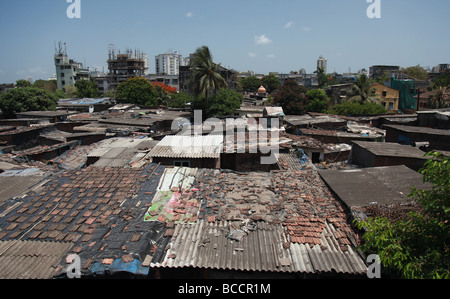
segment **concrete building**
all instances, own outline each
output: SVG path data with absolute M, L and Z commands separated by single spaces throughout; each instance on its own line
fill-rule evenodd
M 145 75 L 146 69 L 145 53 L 143 53 L 137 50 L 134 51 L 130 49 L 127 49 L 125 54 L 117 53 L 113 45 L 110 45 L 109 50 L 108 68 L 109 70 L 108 79 L 109 89 L 116 89 L 119 84 L 126 81 L 128 79 L 134 77 L 142 77 Z
M 324 70 L 324 73 L 327 73 L 327 58 L 325 58 L 322 56 L 321 55 L 317 61 L 317 71 L 321 68 L 325 69 Z
M 157 55 L 155 58 L 155 64 L 156 74 L 159 75 L 179 75 L 179 68 L 182 61 L 182 55 L 175 51 Z
M 66 47 L 66 43 L 58 42 L 58 47 L 55 51 L 55 55 L 54 57 L 56 70 L 57 84 L 57 89 L 62 89 L 66 86 L 73 86 L 77 81 L 85 79 L 89 79 L 89 68 L 84 68 L 82 63 L 74 61 L 68 57 Z
M 378 83 L 376 83 L 371 86 L 371 90 L 375 90 L 374 91 L 375 96 L 380 98 L 382 104 L 388 112 L 392 112 L 396 113 L 398 111 L 399 105 L 399 91 Z
M 400 72 L 400 68 L 399 66 L 379 65 L 375 65 L 370 67 L 369 72 L 370 76 L 372 79 L 376 79 L 385 75 L 387 75 L 389 76 L 394 73 L 398 73 Z
M 4 93 L 10 90 L 15 88 L 15 85 L 12 83 L 8 83 L 10 84 L 0 84 L 0 94 Z

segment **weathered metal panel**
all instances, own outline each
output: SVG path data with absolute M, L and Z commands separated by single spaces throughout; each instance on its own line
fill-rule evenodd
M 0 241 L 0 271 L 0 279 L 47 279 L 51 278 L 54 271 L 59 263 L 69 252 L 73 245 L 72 243 L 45 242 L 33 241 Z
M 262 222 L 258 223 L 256 229 L 247 233 L 240 242 L 229 237 L 229 232 L 234 222 L 229 221 L 209 223 L 202 221 L 195 224 L 177 224 L 170 247 L 161 263 L 152 263 L 151 267 L 181 268 L 186 267 L 237 270 L 283 272 L 315 273 L 336 271 L 337 273 L 358 274 L 364 273 L 366 268 L 361 258 L 348 246 L 349 250 L 343 252 L 328 227 L 324 230 L 322 238 L 323 244 L 312 246 L 305 244 L 290 243 L 289 249 L 284 247 L 286 240 L 282 226 Z
M 151 157 L 180 158 L 219 158 L 222 150 L 223 142 L 223 136 L 216 136 L 166 136 L 150 153 Z

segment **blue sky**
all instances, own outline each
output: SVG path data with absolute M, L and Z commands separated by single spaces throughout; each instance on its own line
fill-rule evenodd
M 0 83 L 11 83 L 21 78 L 47 79 L 55 73 L 53 58 L 55 41 L 66 41 L 69 58 L 84 62 L 92 68 L 107 69 L 108 44 L 115 44 L 117 50 L 138 49 L 147 53 L 150 59 L 150 71 L 154 72 L 154 56 L 172 49 L 187 57 L 203 44 L 210 48 L 215 62 L 240 71 L 252 70 L 258 73 L 297 71 L 304 67 L 308 73 L 314 72 L 317 58 L 322 55 L 328 59 L 328 72 L 339 72 L 356 71 L 377 64 L 392 64 L 404 67 L 418 65 L 433 67 L 441 63 L 450 63 L 449 16 L 450 0 L 381 0 L 381 19 L 369 19 L 365 13 L 370 4 L 365 0 L 221 0 L 180 0 L 164 1 L 142 0 L 81 0 L 81 19 L 68 19 L 66 9 L 71 4 L 63 0 L 0 0 L 0 26 L 1 30 L 0 65 Z

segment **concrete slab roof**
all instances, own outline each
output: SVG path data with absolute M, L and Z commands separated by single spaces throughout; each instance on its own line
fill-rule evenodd
M 424 152 L 417 148 L 407 145 L 403 145 L 396 143 L 388 143 L 372 142 L 358 141 L 354 141 L 354 145 L 355 144 L 378 156 L 404 157 L 424 159 L 425 152 Z
M 435 129 L 426 127 L 409 126 L 403 125 L 384 125 L 385 128 L 390 128 L 406 132 L 412 133 L 429 134 L 429 135 L 450 136 L 450 130 Z
M 411 187 L 415 186 L 420 189 L 424 189 L 429 188 L 429 185 L 423 183 L 423 176 L 415 171 L 403 165 L 395 166 L 380 167 L 338 171 L 334 170 L 327 170 L 319 171 L 320 175 L 325 182 L 333 191 L 347 206 L 351 208 L 368 206 L 372 203 L 376 203 L 380 205 L 386 205 L 408 201 L 408 196 L 411 191 Z

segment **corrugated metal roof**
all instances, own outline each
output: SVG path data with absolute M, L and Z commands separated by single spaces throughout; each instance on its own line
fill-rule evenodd
M 179 158 L 219 158 L 223 148 L 223 135 L 210 135 L 208 136 L 167 136 L 150 152 L 149 156 L 152 157 Z
M 55 269 L 63 258 L 68 254 L 69 250 L 73 247 L 73 243 L 46 242 L 30 241 L 0 241 L 0 279 L 47 279 L 51 278 Z
M 161 179 L 157 189 L 159 191 L 168 191 L 172 190 L 172 187 L 178 187 L 180 190 L 185 189 L 189 189 L 192 185 L 195 180 L 195 176 L 197 172 L 197 168 L 175 167 L 173 168 L 166 168 Z
M 169 249 L 160 263 L 152 263 L 149 267 L 162 268 L 180 268 L 187 267 L 229 270 L 263 271 L 280 272 L 295 272 L 312 274 L 320 272 L 333 272 L 349 274 L 364 274 L 367 268 L 361 258 L 349 245 L 345 253 L 341 248 L 333 233 L 333 227 L 328 223 L 322 234 L 322 245 L 298 244 L 290 243 L 287 236 L 284 232 L 281 224 L 271 224 L 264 222 L 256 222 L 256 228 L 244 235 L 240 242 L 230 237 L 230 232 L 237 227 L 236 222 L 219 222 L 209 223 L 202 221 L 195 224 L 177 224 Z

